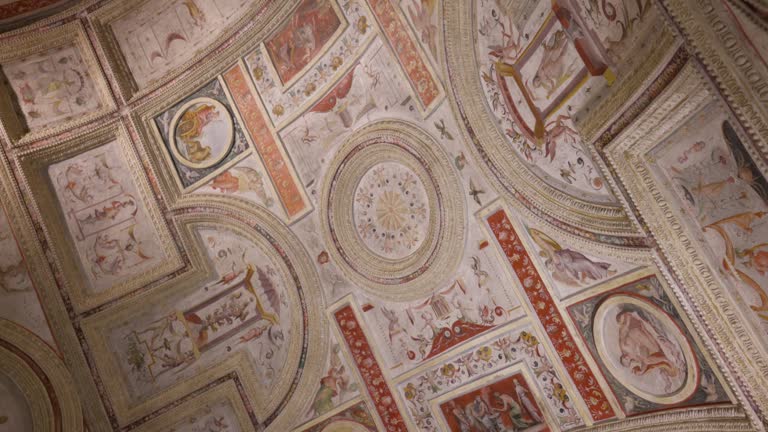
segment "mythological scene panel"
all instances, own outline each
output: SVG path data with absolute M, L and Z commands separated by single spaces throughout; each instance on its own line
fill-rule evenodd
M 280 29 L 254 51 L 246 56 L 245 60 L 271 122 L 276 125 L 284 125 L 311 105 L 355 65 L 376 34 L 371 25 L 373 18 L 363 2 L 338 2 L 334 0 L 304 0 L 299 7 L 298 13 L 287 20 Z
M 480 382 L 487 382 L 512 367 L 531 371 L 533 378 L 525 383 L 523 392 L 537 408 L 519 419 L 518 428 L 525 424 L 533 428 L 539 421 L 530 414 L 538 414 L 539 419 L 545 418 L 543 409 L 550 413 L 545 416 L 565 431 L 584 425 L 584 421 L 579 411 L 584 402 L 579 401 L 578 392 L 569 391 L 569 384 L 555 367 L 537 332 L 527 325 L 503 332 L 470 347 L 465 347 L 460 351 L 406 379 L 398 384 L 398 392 L 405 402 L 410 418 L 421 431 L 441 431 L 441 421 L 434 417 L 443 415 L 441 407 L 429 408 L 439 400 L 444 401 L 463 389 Z M 454 418 L 459 424 L 466 419 L 472 426 L 477 422 L 484 424 L 483 416 L 472 413 L 471 400 L 470 408 L 445 405 L 450 413 L 446 418 Z M 505 404 L 489 394 L 480 397 L 487 408 L 494 407 L 499 408 Z M 512 422 L 513 405 L 507 403 L 506 416 L 496 415 L 500 422 Z M 522 402 L 512 379 L 512 386 L 506 386 L 518 405 Z M 452 412 L 458 407 L 467 416 L 460 421 Z M 533 387 L 542 399 L 531 394 Z
M 570 315 L 579 328 L 582 337 L 603 373 L 626 414 L 633 415 L 681 406 L 700 405 L 727 402 L 729 398 L 719 378 L 688 331 L 685 323 L 660 282 L 654 275 L 587 299 L 568 308 Z

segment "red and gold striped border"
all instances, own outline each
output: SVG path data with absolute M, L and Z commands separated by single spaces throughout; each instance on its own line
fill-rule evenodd
M 407 432 L 407 427 L 381 369 L 370 347 L 369 343 L 351 306 L 347 305 L 335 312 L 334 317 L 337 322 L 342 335 L 352 356 L 384 426 L 386 431 L 395 432 Z
M 538 271 L 504 210 L 498 210 L 487 217 L 487 222 L 515 273 L 537 315 L 565 368 L 585 402 L 594 421 L 601 421 L 615 417 L 614 411 L 577 345 L 571 333 L 566 326 L 562 315 L 556 306 Z
M 257 151 L 261 157 L 283 205 L 289 218 L 292 218 L 305 210 L 306 204 L 302 193 L 290 170 L 291 165 L 281 151 L 279 143 L 267 125 L 265 118 L 250 88 L 247 83 L 245 75 L 239 63 L 222 75 L 230 91 L 234 102 L 252 139 Z

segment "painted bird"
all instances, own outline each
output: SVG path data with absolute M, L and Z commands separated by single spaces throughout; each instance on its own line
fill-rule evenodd
M 460 171 L 466 166 L 466 158 L 462 151 L 455 157 L 455 158 L 454 162 L 457 169 Z
M 435 122 L 434 124 L 436 128 L 440 131 L 441 135 L 441 139 L 445 139 L 452 140 L 454 139 L 452 135 L 448 132 L 445 124 L 443 118 L 442 120 L 441 118 L 439 123 Z
M 480 198 L 480 195 L 485 193 L 485 191 L 476 187 L 472 179 L 470 177 L 469 183 L 470 195 L 479 206 L 482 206 L 482 202 Z

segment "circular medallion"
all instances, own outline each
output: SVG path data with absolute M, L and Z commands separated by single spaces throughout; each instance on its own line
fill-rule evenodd
M 355 227 L 363 243 L 374 253 L 388 259 L 402 259 L 414 253 L 423 242 L 428 229 L 429 213 L 429 204 L 426 191 L 420 179 L 412 170 L 401 164 L 393 162 L 385 162 L 373 166 L 362 178 L 355 192 L 353 206 Z
M 219 101 L 205 97 L 192 99 L 184 104 L 173 117 L 171 124 L 171 150 L 176 160 L 185 165 L 193 168 L 202 169 L 211 167 L 222 161 L 229 153 L 233 144 L 234 132 L 234 125 L 231 115 L 225 106 Z
M 448 157 L 430 136 L 406 122 L 387 121 L 374 124 L 353 135 L 342 147 L 330 166 L 323 192 L 323 225 L 332 258 L 351 280 L 380 297 L 402 300 L 420 298 L 445 281 L 461 258 L 456 252 L 463 249 L 465 206 L 460 184 Z
M 604 301 L 597 309 L 593 326 L 596 347 L 599 355 L 611 374 L 622 384 L 632 392 L 649 401 L 661 404 L 673 404 L 685 400 L 696 390 L 698 379 L 698 366 L 691 346 L 681 330 L 668 314 L 655 305 L 644 299 L 627 295 L 615 295 Z

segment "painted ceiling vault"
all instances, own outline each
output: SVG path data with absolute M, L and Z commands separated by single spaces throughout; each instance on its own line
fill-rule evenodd
M 766 431 L 768 419 L 768 3 L 757 0 L 0 0 L 0 432 L 52 431 L 327 432 L 404 431 L 502 432 L 525 431 Z

